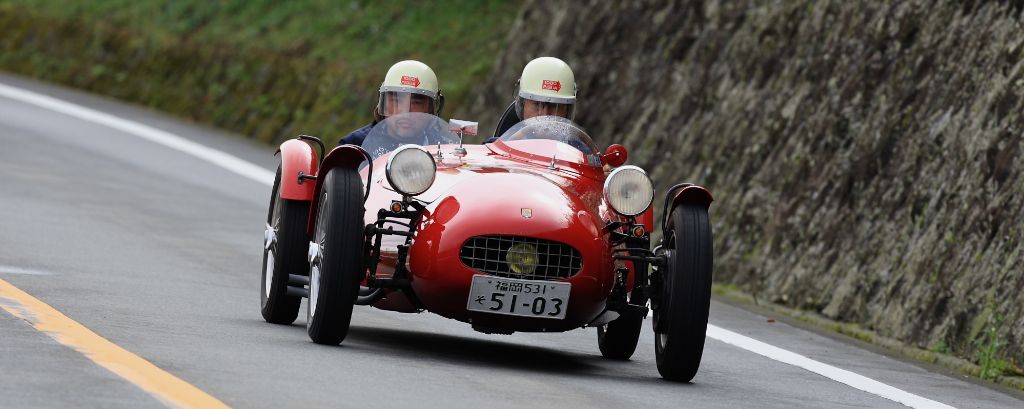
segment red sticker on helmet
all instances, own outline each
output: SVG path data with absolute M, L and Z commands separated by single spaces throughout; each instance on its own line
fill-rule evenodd
M 560 91 L 561 85 L 560 86 L 560 81 L 544 80 L 543 79 L 542 85 L 542 89 L 558 91 Z
M 407 85 L 415 87 L 417 87 L 420 85 L 420 81 L 418 77 L 410 76 L 402 76 L 401 81 L 402 85 Z

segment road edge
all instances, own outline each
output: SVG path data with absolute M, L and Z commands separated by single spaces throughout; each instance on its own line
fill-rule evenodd
M 796 309 L 769 302 L 758 301 L 751 295 L 732 286 L 715 283 L 713 287 L 713 298 L 717 301 L 766 316 L 773 319 L 838 340 L 881 352 L 893 354 L 907 362 L 923 366 L 927 369 L 942 369 L 949 375 L 966 375 L 961 378 L 969 381 L 974 384 L 1005 393 L 1020 399 L 1024 399 L 1024 377 L 1007 376 L 1003 375 L 991 380 L 979 377 L 981 367 L 960 357 L 920 348 L 895 339 L 883 336 L 854 323 L 839 322 L 812 311 Z

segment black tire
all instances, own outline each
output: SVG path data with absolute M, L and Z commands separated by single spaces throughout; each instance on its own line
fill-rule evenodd
M 629 360 L 635 351 L 638 341 L 641 329 L 643 318 L 639 316 L 620 316 L 619 318 L 604 325 L 597 327 L 598 339 L 599 348 L 603 357 L 614 360 Z
M 688 382 L 693 379 L 699 367 L 702 356 L 707 327 L 711 289 L 713 261 L 713 244 L 711 227 L 707 209 L 700 206 L 682 205 L 673 209 L 668 229 L 664 234 L 665 240 L 664 248 L 669 262 L 660 269 L 661 289 L 654 312 L 656 361 L 659 372 L 664 379 L 680 382 Z
M 316 227 L 313 240 L 319 247 L 311 267 L 309 307 L 307 311 L 307 331 L 310 339 L 319 344 L 337 345 L 343 341 L 348 332 L 353 308 L 364 273 L 363 259 L 364 255 L 363 188 L 360 178 L 356 170 L 337 168 L 329 171 L 324 180 L 318 206 Z
M 306 231 L 310 202 L 284 199 L 280 197 L 281 168 L 279 168 L 274 182 L 267 219 L 267 224 L 261 281 L 261 314 L 267 322 L 278 324 L 291 324 L 296 320 L 302 297 L 287 295 L 288 274 L 307 275 L 309 265 L 306 259 L 309 240 Z

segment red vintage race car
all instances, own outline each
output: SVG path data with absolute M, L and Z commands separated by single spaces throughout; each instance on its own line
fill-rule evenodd
M 623 166 L 628 152 L 619 144 L 600 151 L 589 136 L 573 122 L 557 117 L 530 118 L 512 127 L 491 144 L 463 146 L 460 132 L 465 124 L 454 126 L 432 115 L 411 113 L 394 116 L 376 125 L 361 146 L 341 145 L 323 156 L 323 143 L 306 135 L 283 143 L 266 226 L 261 301 L 262 316 L 270 323 L 291 324 L 297 317 L 301 298 L 308 297 L 307 333 L 315 343 L 340 344 L 347 335 L 354 304 L 401 312 L 427 311 L 468 323 L 479 332 L 509 334 L 516 331 L 557 332 L 596 326 L 601 354 L 611 359 L 628 360 L 635 350 L 643 320 L 652 309 L 657 367 L 664 379 L 690 381 L 700 365 L 707 324 L 712 272 L 712 236 L 708 210 L 713 197 L 704 187 L 679 183 L 666 194 L 662 241 L 651 250 L 654 187 L 645 172 L 636 166 Z

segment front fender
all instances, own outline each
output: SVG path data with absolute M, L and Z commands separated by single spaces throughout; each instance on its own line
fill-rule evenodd
M 678 185 L 670 189 L 667 195 L 662 221 L 663 221 L 663 228 L 667 225 L 669 216 L 674 208 L 680 205 L 694 205 L 709 208 L 714 199 L 710 191 L 703 187 L 696 185 L 687 183 Z
M 332 169 L 342 167 L 357 170 L 359 166 L 367 157 L 362 149 L 358 146 L 345 144 L 338 146 L 331 150 L 325 157 L 323 161 L 320 165 L 320 171 L 317 175 L 317 182 L 311 193 L 311 198 L 318 198 L 322 189 L 323 179 Z M 319 200 L 312 200 L 307 228 L 307 234 L 313 238 L 316 222 L 316 218 Z
M 315 183 L 298 179 L 300 174 L 312 176 L 318 173 L 318 157 L 313 148 L 307 143 L 298 139 L 292 139 L 282 143 L 277 151 L 281 159 L 281 175 L 280 196 L 284 199 L 306 201 L 313 200 Z

